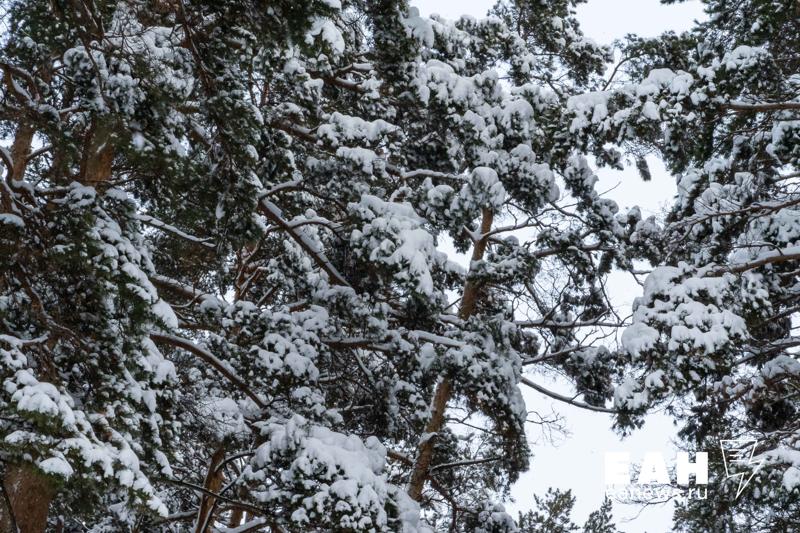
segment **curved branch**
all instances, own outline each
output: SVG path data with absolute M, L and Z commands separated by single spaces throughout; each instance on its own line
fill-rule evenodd
M 484 458 L 471 460 L 459 461 L 449 463 L 445 463 L 437 465 L 431 468 L 429 472 L 433 473 L 439 470 L 447 469 L 452 468 L 456 468 L 475 465 L 498 461 L 502 459 L 502 457 L 490 457 Z
M 273 223 L 285 231 L 317 264 L 328 276 L 331 281 L 336 285 L 348 287 L 351 286 L 340 272 L 336 268 L 322 251 L 317 250 L 313 243 L 301 233 L 297 232 L 290 222 L 283 218 L 282 212 L 278 206 L 266 199 L 262 199 L 259 205 L 260 211 Z
M 563 322 L 557 322 L 542 320 L 535 320 L 531 321 L 520 321 L 515 323 L 518 327 L 529 328 L 541 328 L 562 329 L 566 329 L 582 327 L 624 327 L 623 323 L 593 320 L 585 321 Z
M 237 387 L 255 403 L 260 409 L 267 409 L 266 403 L 254 393 L 243 379 L 239 377 L 236 373 L 227 368 L 223 362 L 211 353 L 187 339 L 164 333 L 158 333 L 152 332 L 149 337 L 154 341 L 170 345 L 174 347 L 181 348 L 192 353 L 213 367 L 229 381 Z
M 156 479 L 163 482 L 179 486 L 199 492 L 203 494 L 225 502 L 234 507 L 241 508 L 249 512 L 262 516 L 267 514 L 266 510 L 260 508 L 249 504 L 232 499 L 204 488 L 198 485 L 180 480 L 164 477 L 156 478 Z
M 147 225 L 174 235 L 190 242 L 207 248 L 212 250 L 216 250 L 216 246 L 207 238 L 201 238 L 187 233 L 174 226 L 173 226 L 151 216 L 143 214 L 137 214 L 136 219 Z
M 800 260 L 800 247 L 792 247 L 784 250 L 778 250 L 775 252 L 764 256 L 751 262 L 735 264 L 728 266 L 721 266 L 713 269 L 708 273 L 712 276 L 727 273 L 741 273 L 771 264 L 791 261 Z
M 800 110 L 800 102 L 766 102 L 749 104 L 741 102 L 731 102 L 722 106 L 723 109 L 728 109 L 739 112 L 765 112 L 785 110 Z
M 587 404 L 549 390 L 535 383 L 528 378 L 522 377 L 520 382 L 525 385 L 547 396 L 565 403 L 584 409 L 599 412 L 614 414 L 618 412 L 617 410 Z

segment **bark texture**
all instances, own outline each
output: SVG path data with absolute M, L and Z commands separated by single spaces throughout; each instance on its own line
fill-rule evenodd
M 0 510 L 0 532 L 40 533 L 45 531 L 50 503 L 56 492 L 51 480 L 27 463 L 18 465 L 7 465 L 3 481 L 4 498 Z

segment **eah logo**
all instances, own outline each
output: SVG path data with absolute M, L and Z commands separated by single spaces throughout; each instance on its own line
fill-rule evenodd
M 739 483 L 735 498 L 736 500 L 762 466 L 763 459 L 754 459 L 754 454 L 757 443 L 755 440 L 721 440 L 720 443 L 725 471 L 726 479 L 739 478 Z M 749 477 L 745 478 L 747 472 L 739 472 L 735 471 L 734 465 L 744 466 L 751 469 Z
M 708 484 L 708 452 L 697 452 L 694 464 L 690 462 L 688 452 L 678 452 L 676 460 L 676 481 L 678 485 L 688 485 L 690 473 L 695 476 L 695 483 L 703 485 Z M 636 484 L 643 485 L 657 484 L 666 485 L 671 483 L 663 455 L 659 452 L 647 452 L 644 456 Z M 630 466 L 630 454 L 626 452 L 605 453 L 605 477 L 606 485 L 626 485 L 631 484 Z
M 660 500 L 680 495 L 695 499 L 706 499 L 708 479 L 708 452 L 696 452 L 694 463 L 690 462 L 688 452 L 678 452 L 675 467 L 676 486 L 673 485 L 663 455 L 659 452 L 649 452 L 644 455 L 636 482 L 632 484 L 630 454 L 626 452 L 605 453 L 605 472 L 606 494 L 618 499 L 636 501 L 650 501 L 656 499 Z M 692 474 L 694 478 L 694 483 L 704 487 L 694 487 L 684 490 L 678 487 L 688 487 Z
M 611 492 L 614 496 L 634 500 L 651 500 L 655 498 L 665 498 L 679 495 L 690 498 L 707 499 L 708 471 L 708 452 L 696 452 L 694 462 L 690 462 L 689 452 L 678 452 L 675 463 L 675 480 L 671 479 L 663 454 L 659 452 L 648 452 L 644 454 L 637 478 L 633 480 L 631 474 L 631 458 L 628 452 L 606 452 L 605 457 L 605 475 L 606 493 Z M 722 440 L 720 444 L 725 472 L 725 479 L 738 479 L 738 485 L 734 499 L 738 499 L 744 490 L 762 466 L 763 459 L 754 457 L 757 440 Z M 690 487 L 690 476 L 694 476 L 694 485 L 704 487 Z

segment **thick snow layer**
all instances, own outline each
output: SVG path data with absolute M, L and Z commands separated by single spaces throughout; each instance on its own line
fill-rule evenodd
M 269 478 L 276 480 L 276 484 L 268 484 L 260 497 L 267 503 L 287 496 L 292 509 L 291 520 L 299 526 L 310 523 L 325 524 L 333 528 L 386 531 L 392 526 L 402 524 L 402 530 L 414 531 L 419 515 L 418 511 L 402 490 L 389 484 L 383 472 L 386 464 L 386 451 L 376 438 L 361 441 L 357 436 L 342 434 L 312 423 L 300 416 L 296 415 L 284 423 L 272 423 L 262 430 L 267 441 L 258 448 L 246 476 L 255 479 L 261 479 L 270 471 Z M 400 517 L 392 518 L 386 513 L 389 501 L 400 508 Z M 304 486 L 307 496 L 299 498 L 292 495 L 293 488 L 299 484 Z
M 423 227 L 425 220 L 417 214 L 411 204 L 400 202 L 386 202 L 376 196 L 363 195 L 359 203 L 352 203 L 347 207 L 365 221 L 360 229 L 352 230 L 351 241 L 355 246 L 363 247 L 368 256 L 369 260 L 383 263 L 396 269 L 395 279 L 412 284 L 419 293 L 429 296 L 434 296 L 433 271 L 446 263 L 446 255 L 437 249 L 433 236 Z
M 313 44 L 315 37 L 319 36 L 331 49 L 337 55 L 341 55 L 345 50 L 345 42 L 340 29 L 329 19 L 318 18 L 313 23 L 307 34 L 306 39 L 307 44 Z

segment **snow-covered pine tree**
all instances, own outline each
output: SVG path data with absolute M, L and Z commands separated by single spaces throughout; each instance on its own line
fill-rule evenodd
M 534 496 L 534 509 L 520 514 L 517 524 L 519 533 L 569 533 L 581 531 L 585 533 L 617 533 L 611 513 L 612 503 L 609 498 L 605 497 L 599 509 L 591 512 L 583 528 L 579 528 L 572 520 L 572 515 L 575 499 L 570 490 L 563 491 L 550 488 L 544 496 Z
M 677 525 L 687 531 L 780 531 L 798 515 L 800 483 L 800 419 L 797 415 L 800 378 L 798 315 L 800 308 L 800 173 L 800 4 L 793 0 L 704 0 L 709 19 L 683 35 L 667 34 L 655 39 L 629 39 L 622 47 L 622 60 L 616 78 L 606 91 L 580 96 L 576 108 L 589 150 L 605 148 L 605 141 L 624 146 L 640 156 L 652 151 L 663 158 L 678 180 L 677 198 L 662 226 L 654 220 L 640 222 L 632 240 L 656 267 L 645 279 L 643 296 L 634 304 L 633 324 L 621 337 L 632 367 L 627 380 L 616 391 L 616 406 L 624 411 L 618 422 L 624 427 L 638 424 L 638 414 L 649 407 L 663 405 L 682 422 L 681 434 L 690 450 L 710 450 L 715 494 L 713 501 L 698 501 L 680 509 Z M 725 479 L 720 448 L 728 438 L 758 441 L 755 453 L 765 464 L 736 502 L 740 475 Z M 749 480 L 752 468 L 743 467 Z
M 571 533 L 579 531 L 578 527 L 572 520 L 571 516 L 575 502 L 575 498 L 570 490 L 562 491 L 555 489 L 550 489 L 543 497 L 535 496 L 535 509 L 521 514 L 518 521 L 520 533 Z
M 612 500 L 606 495 L 599 509 L 592 511 L 583 527 L 584 533 L 618 533 L 612 514 Z
M 512 530 L 515 524 L 496 501 L 529 463 L 520 381 L 559 400 L 602 412 L 611 396 L 615 358 L 596 344 L 595 327 L 617 325 L 602 282 L 614 263 L 630 268 L 629 236 L 640 222 L 637 212 L 619 213 L 616 204 L 599 196 L 584 151 L 589 146 L 603 164 L 619 164 L 620 155 L 584 129 L 574 96 L 596 85 L 609 52 L 582 37 L 572 14 L 575 1 L 523 1 L 499 5 L 487 21 L 426 19 L 401 0 L 220 0 L 12 1 L 4 2 L 0 126 L 9 146 L 0 150 L 5 172 L 0 188 L 0 430 L 4 494 L 0 514 L 3 528 L 108 531 L 209 531 L 213 527 L 276 531 Z M 581 400 L 552 393 L 521 374 L 525 368 L 554 371 L 573 380 Z M 472 258 L 466 271 L 447 259 L 437 246 L 449 241 Z

